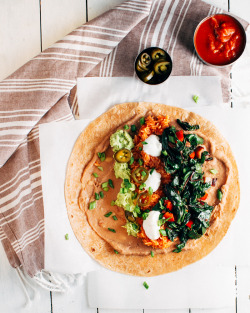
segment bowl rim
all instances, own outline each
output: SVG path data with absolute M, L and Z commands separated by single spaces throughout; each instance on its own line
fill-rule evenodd
M 210 15 L 202 19 L 197 26 L 194 32 L 193 39 L 193 44 L 197 55 L 201 61 L 207 65 L 218 68 L 218 67 L 221 68 L 228 67 L 235 63 L 242 55 L 244 53 L 246 46 L 247 37 L 246 36 L 246 32 L 242 24 L 241 23 L 234 15 L 230 14 L 230 12 L 225 13 L 221 12 L 223 13 L 218 13 Z M 196 48 L 195 41 L 195 37 L 198 30 L 201 25 L 202 24 L 211 17 L 217 16 L 220 15 L 225 15 L 229 16 L 235 20 L 239 25 L 241 27 L 244 39 L 244 44 L 243 49 L 241 53 L 235 60 L 227 64 L 223 65 L 221 65 L 210 63 L 204 60 L 199 54 Z
M 172 72 L 173 68 L 173 62 L 171 56 L 169 54 L 164 48 L 156 46 L 151 46 L 147 47 L 140 51 L 137 55 L 134 62 L 134 67 L 135 73 L 138 79 L 144 83 L 150 85 L 159 85 L 165 82 L 170 76 Z M 165 52 L 168 56 L 170 60 L 171 64 L 171 69 L 168 76 L 167 75 L 166 79 L 159 83 L 155 84 L 150 84 L 146 82 L 143 81 L 139 76 L 137 72 L 136 65 L 137 60 L 140 55 L 146 50 L 148 49 L 159 49 Z

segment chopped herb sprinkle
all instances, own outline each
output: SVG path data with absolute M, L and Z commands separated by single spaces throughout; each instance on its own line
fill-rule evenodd
M 147 281 L 146 283 L 144 280 L 143 285 L 145 288 L 145 289 L 149 289 L 149 284 L 148 286 Z
M 102 153 L 98 152 L 97 154 L 99 158 L 101 161 L 101 162 L 105 161 L 106 157 L 106 156 L 105 152 L 100 152 Z
M 108 228 L 108 230 L 114 233 L 116 233 L 116 230 L 111 228 Z
M 143 160 L 142 159 L 138 159 L 138 162 L 141 167 L 143 164 Z
M 101 198 L 104 198 L 104 195 L 102 191 L 101 190 L 99 194 Z
M 112 216 L 113 220 L 117 221 L 119 219 L 115 216 L 117 215 L 114 215 Z
M 103 171 L 103 167 L 99 166 L 97 168 L 101 171 Z
M 108 181 L 109 186 L 114 189 L 113 181 L 110 179 Z
M 93 201 L 89 203 L 89 210 L 91 210 L 95 208 L 96 206 L 96 201 Z
M 149 187 L 148 191 L 149 195 L 152 195 L 153 194 L 153 190 L 152 187 Z
M 128 125 L 124 125 L 124 129 L 127 130 L 129 129 L 129 126 Z
M 116 250 L 114 250 L 115 254 L 119 254 L 120 253 Z
M 151 257 L 154 257 L 154 251 L 151 250 Z
M 145 118 L 143 117 L 141 118 L 140 119 L 140 125 L 146 124 L 145 123 Z
M 139 147 L 139 150 L 142 151 L 142 147 Z
M 115 201 L 113 199 L 111 202 L 111 206 L 114 206 L 115 205 Z
M 160 229 L 159 231 L 162 236 L 167 236 L 167 234 L 165 230 L 164 229 Z
M 93 173 L 93 175 L 96 179 L 98 176 L 98 174 L 97 173 Z
M 107 192 L 109 189 L 108 187 L 104 187 L 103 190 Z
M 150 170 L 150 174 L 152 174 L 154 172 L 155 168 L 153 168 Z
M 136 131 L 136 126 L 135 125 L 131 125 L 131 131 L 134 132 Z
M 113 212 L 112 213 L 111 211 L 107 213 L 103 216 L 107 217 L 111 216 Z
M 217 197 L 219 201 L 221 201 L 223 196 L 223 194 L 221 190 L 219 188 L 217 191 Z
M 69 233 L 65 234 L 65 240 L 69 240 L 69 235 L 67 234 Z
M 108 182 L 105 182 L 101 184 L 102 189 L 103 188 L 108 187 Z
M 199 97 L 200 96 L 194 95 L 193 98 L 194 102 L 197 103 L 198 103 Z
M 217 174 L 219 172 L 215 169 L 210 169 L 209 171 L 213 174 Z
M 100 195 L 97 193 L 95 193 L 95 199 L 98 200 L 100 199 Z
M 163 150 L 162 153 L 164 156 L 167 156 L 168 154 L 166 150 Z
M 134 157 L 132 156 L 129 162 L 129 165 L 132 165 L 134 161 Z
M 143 141 L 142 144 L 144 145 L 149 144 L 145 141 Z

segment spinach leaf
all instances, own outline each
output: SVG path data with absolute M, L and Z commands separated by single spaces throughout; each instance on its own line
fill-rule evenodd
M 182 129 L 189 131 L 194 130 L 196 130 L 200 128 L 199 125 L 191 125 L 187 122 L 184 122 L 179 119 L 177 119 L 177 123 L 182 127 Z

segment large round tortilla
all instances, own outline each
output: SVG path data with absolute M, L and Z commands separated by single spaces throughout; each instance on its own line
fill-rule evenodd
M 235 160 L 229 145 L 220 133 L 212 123 L 198 115 L 180 108 L 173 107 L 162 104 L 143 102 L 136 102 L 132 103 L 124 103 L 115 106 L 92 122 L 82 133 L 77 140 L 74 147 L 68 163 L 65 185 L 65 195 L 68 214 L 69 219 L 74 232 L 78 240 L 87 253 L 106 268 L 123 273 L 140 276 L 153 276 L 175 271 L 204 257 L 215 248 L 225 235 L 236 212 L 239 205 L 240 195 L 238 172 Z M 147 116 L 148 114 L 159 115 L 169 115 L 170 121 L 178 118 L 193 124 L 199 124 L 201 132 L 216 143 L 216 148 L 223 154 L 229 165 L 229 174 L 227 180 L 227 192 L 223 197 L 219 210 L 216 215 L 216 220 L 208 229 L 204 236 L 196 240 L 193 248 L 184 250 L 180 253 L 176 253 L 158 254 L 153 257 L 149 256 L 127 255 L 115 254 L 114 249 L 91 228 L 88 222 L 84 211 L 79 208 L 78 199 L 82 185 L 81 178 L 84 169 L 94 156 L 95 147 L 99 145 L 113 133 L 118 128 L 133 118 L 138 117 Z

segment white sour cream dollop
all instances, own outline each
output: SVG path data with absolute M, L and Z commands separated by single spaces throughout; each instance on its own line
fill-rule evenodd
M 150 211 L 148 216 L 143 222 L 143 227 L 146 234 L 149 239 L 153 240 L 157 240 L 160 236 L 160 231 L 159 233 L 160 227 L 159 225 L 158 227 L 158 223 L 160 212 L 158 211 Z
M 150 173 L 146 181 L 145 182 L 146 186 L 145 187 L 146 190 L 148 190 L 150 186 L 151 187 L 154 193 L 160 186 L 161 182 L 161 175 L 162 174 L 158 173 L 155 169 L 151 175 Z
M 149 155 L 156 157 L 159 157 L 161 154 L 162 148 L 162 144 L 161 144 L 158 136 L 154 135 L 151 135 L 144 141 L 148 144 L 144 144 L 143 147 L 143 151 L 144 151 Z

